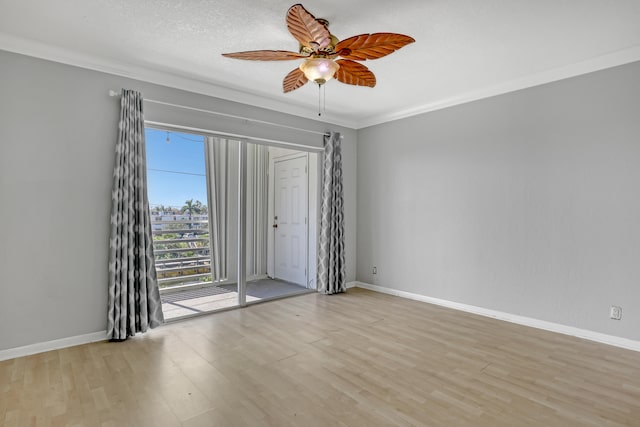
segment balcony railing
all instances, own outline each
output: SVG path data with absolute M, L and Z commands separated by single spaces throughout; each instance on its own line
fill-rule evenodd
M 206 285 L 212 283 L 210 245 L 208 220 L 200 218 L 186 219 L 181 215 L 166 215 L 162 216 L 152 215 L 152 228 L 155 260 L 159 286 L 162 289 L 192 285 Z

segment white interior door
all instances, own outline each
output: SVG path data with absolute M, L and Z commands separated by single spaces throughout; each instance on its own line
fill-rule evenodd
M 275 162 L 274 197 L 274 219 L 273 223 L 274 231 L 274 277 L 304 286 L 308 285 L 306 278 L 307 246 L 308 189 L 307 166 L 307 155 L 295 158 Z

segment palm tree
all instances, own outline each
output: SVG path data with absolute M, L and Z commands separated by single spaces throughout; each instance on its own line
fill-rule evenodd
M 187 213 L 189 216 L 189 220 L 191 220 L 193 214 L 197 214 L 201 212 L 201 208 L 202 204 L 199 201 L 193 202 L 193 198 L 185 201 L 185 205 L 182 208 L 181 213 L 183 214 Z M 192 223 L 189 223 L 188 228 L 191 229 L 193 225 Z
M 204 213 L 203 210 L 203 204 L 198 200 L 196 200 L 194 204 L 194 205 L 196 209 L 196 213 L 200 214 Z
M 181 212 L 183 214 L 187 213 L 188 214 L 190 219 L 193 214 L 197 214 L 201 212 L 202 205 L 201 202 L 197 201 L 194 203 L 193 199 L 190 199 L 185 201 L 185 205 L 182 207 Z

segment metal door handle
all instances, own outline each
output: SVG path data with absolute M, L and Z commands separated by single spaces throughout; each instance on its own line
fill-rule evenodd
M 278 228 L 278 225 L 277 224 L 273 224 L 272 227 L 274 228 Z

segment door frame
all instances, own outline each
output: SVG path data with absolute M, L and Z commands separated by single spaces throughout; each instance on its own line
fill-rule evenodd
M 317 255 L 319 236 L 318 221 L 320 217 L 319 211 L 320 207 L 319 199 L 320 195 L 320 187 L 319 166 L 323 156 L 319 153 L 286 148 L 289 153 L 273 156 L 270 150 L 269 155 L 268 200 L 268 217 L 271 225 L 274 219 L 275 177 L 275 165 L 277 161 L 289 160 L 301 157 L 307 157 L 307 203 L 306 252 L 306 288 L 311 289 L 317 289 Z M 267 276 L 274 279 L 275 263 L 275 241 L 273 229 L 268 233 L 267 252 Z

